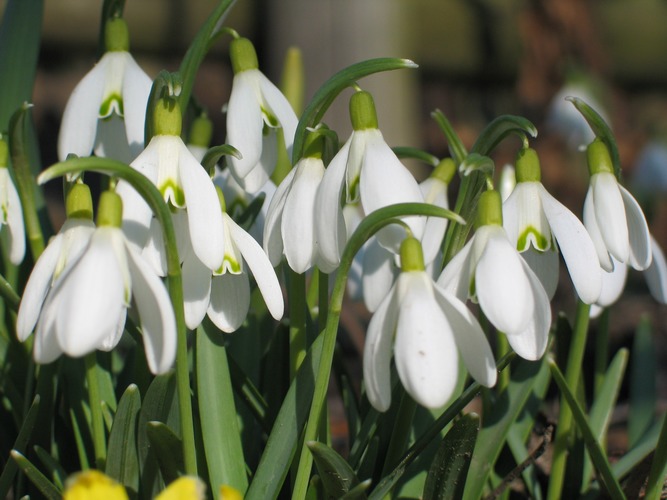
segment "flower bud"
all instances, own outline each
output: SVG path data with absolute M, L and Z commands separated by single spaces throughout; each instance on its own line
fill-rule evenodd
M 541 182 L 541 172 L 539 160 L 537 153 L 533 148 L 523 148 L 518 153 L 515 166 L 516 170 L 516 182 Z
M 259 69 L 258 58 L 254 47 L 251 41 L 246 38 L 235 38 L 230 45 L 230 58 L 234 74 L 237 74 L 247 70 Z
M 365 91 L 358 91 L 353 94 L 350 100 L 349 109 L 352 124 L 354 131 L 359 131 L 369 129 L 378 129 L 378 123 L 375 105 L 371 94 Z
M 477 222 L 476 226 L 479 227 L 487 225 L 498 225 L 502 226 L 503 222 L 502 213 L 502 201 L 499 192 L 494 190 L 489 190 L 482 193 L 479 200 L 478 207 Z
M 93 218 L 93 209 L 91 193 L 88 185 L 81 183 L 76 183 L 70 190 L 67 196 L 66 203 L 66 213 L 68 218 L 72 218 L 92 220 Z
M 403 272 L 416 271 L 424 271 L 425 269 L 423 253 L 422 247 L 420 241 L 412 236 L 408 236 L 401 242 L 400 250 L 401 268 Z

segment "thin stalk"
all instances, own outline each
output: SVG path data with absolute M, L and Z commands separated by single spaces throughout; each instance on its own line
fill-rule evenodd
M 106 437 L 102 412 L 100 394 L 99 383 L 97 375 L 97 365 L 96 354 L 94 351 L 85 356 L 86 377 L 91 415 L 92 430 L 95 459 L 95 463 L 98 470 L 105 471 L 107 453 L 106 444 Z
M 605 307 L 598 321 L 598 325 L 595 340 L 595 356 L 594 393 L 597 396 L 607 374 L 607 367 L 609 356 L 609 331 L 610 309 Z
M 384 477 L 393 469 L 402 457 L 405 451 L 417 405 L 410 395 L 403 389 L 402 394 L 397 414 L 394 422 L 394 426 L 385 458 L 382 475 Z
M 6 280 L 4 276 L 0 275 L 0 295 L 4 300 L 11 310 L 17 311 L 20 302 L 20 298 L 8 281 Z
M 663 419 L 663 423 L 651 466 L 645 497 L 648 500 L 656 500 L 661 499 L 667 466 L 667 413 Z
M 324 329 L 327 320 L 329 300 L 329 292 L 328 288 L 329 280 L 329 275 L 323 272 L 318 270 L 319 279 L 318 288 L 318 296 L 319 294 L 318 303 L 318 332 Z
M 306 281 L 304 273 L 300 274 L 289 269 L 289 308 L 290 326 L 289 330 L 290 374 L 290 380 L 293 379 L 305 357 L 307 349 L 306 320 L 306 312 L 307 308 L 306 299 Z
M 500 359 L 511 351 L 506 335 L 503 333 L 498 331 L 496 341 L 497 341 L 496 348 L 496 358 Z M 508 387 L 510 380 L 510 370 L 504 370 L 499 372 L 498 379 L 495 390 L 495 394 L 499 394 Z
M 547 496 L 548 500 L 556 500 L 561 498 L 562 494 L 569 446 L 573 429 L 573 416 L 570 407 L 561 400 L 560 412 L 554 444 L 551 472 Z M 575 323 L 569 351 L 565 376 L 565 381 L 570 389 L 575 392 L 581 376 L 582 366 L 588 331 L 590 306 L 579 300 L 577 306 Z

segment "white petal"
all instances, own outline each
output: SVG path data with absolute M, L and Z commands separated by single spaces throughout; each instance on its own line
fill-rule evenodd
M 131 151 L 127 141 L 124 119 L 114 113 L 110 116 L 98 121 L 97 135 L 95 139 L 94 150 L 96 156 L 110 158 L 126 163 L 130 163 L 135 157 Z
M 151 266 L 156 274 L 160 276 L 166 276 L 167 272 L 167 268 L 166 253 L 164 243 L 162 228 L 157 218 L 153 217 L 150 223 L 148 240 L 142 251 L 142 256 L 147 263 Z
M 628 266 L 618 261 L 614 260 L 613 265 L 614 267 L 612 272 L 601 272 L 602 284 L 601 293 L 596 303 L 598 305 L 602 307 L 607 307 L 616 302 L 621 295 L 625 286 L 627 276 Z
M 503 206 L 503 217 L 509 241 L 521 252 L 528 250 L 531 246 L 536 249 L 542 251 L 550 249 L 552 242 L 550 227 L 542 208 L 541 197 L 542 184 L 538 182 L 519 182 Z
M 283 129 L 286 149 L 290 158 L 292 154 L 292 147 L 296 130 L 298 124 L 298 120 L 295 113 L 288 100 L 276 86 L 261 73 L 258 74 L 259 86 L 265 103 L 272 114 L 274 114 Z
M 600 173 L 592 175 L 590 181 L 593 191 L 595 216 L 606 247 L 611 255 L 621 262 L 627 262 L 630 254 L 629 237 L 625 208 L 619 185 L 614 175 L 610 173 Z
M 314 256 L 317 251 L 314 229 L 315 221 L 315 200 L 318 187 L 324 173 L 324 165 L 320 159 L 304 158 L 298 162 L 294 168 L 296 172 L 288 195 L 285 201 L 281 223 L 281 229 L 284 252 L 290 267 L 298 273 L 303 273 L 313 265 Z
M 394 333 L 396 328 L 398 315 L 398 299 L 395 286 L 390 292 L 372 317 L 368 325 L 363 356 L 363 378 L 365 385 L 366 394 L 372 406 L 377 410 L 381 412 L 387 411 L 391 404 L 391 375 L 390 364 Z
M 472 279 L 472 269 L 471 265 L 472 253 L 472 248 L 477 235 L 475 234 L 455 256 L 450 261 L 445 267 L 437 280 L 437 284 L 444 289 L 452 293 L 460 300 L 464 302 L 469 298 Z
M 56 319 L 60 309 L 59 304 L 58 297 L 48 296 L 36 327 L 33 349 L 33 355 L 36 362 L 42 364 L 50 363 L 56 360 L 63 352 L 58 343 L 56 335 Z
M 279 282 L 271 263 L 261 247 L 254 239 L 234 222 L 231 218 L 227 217 L 230 230 L 232 237 L 242 254 L 245 261 L 253 275 L 264 300 L 270 313 L 274 319 L 280 320 L 284 313 L 284 304 L 282 292 Z
M 530 249 L 520 254 L 524 260 L 539 279 L 550 300 L 553 297 L 558 286 L 559 276 L 559 255 L 555 248 L 542 252 L 538 251 L 531 247 Z
M 26 246 L 25 239 L 25 229 L 22 208 L 18 193 L 7 168 L 0 168 L 0 186 L 2 186 L 2 191 L 6 196 L 6 200 L 2 203 L 4 211 L 6 209 L 7 227 L 2 228 L 0 232 L 5 252 L 8 256 L 11 263 L 18 266 L 23 260 Z
M 99 111 L 101 103 L 109 58 L 105 54 L 93 68 L 77 85 L 73 91 L 67 103 L 63 114 L 58 141 L 58 157 L 60 161 L 64 161 L 70 153 L 83 157 L 90 156 L 92 151 L 96 134 Z
M 538 278 L 532 272 L 528 266 L 524 262 L 523 267 L 530 284 L 534 306 L 529 322 L 526 328 L 514 335 L 507 336 L 510 345 L 518 355 L 527 360 L 535 360 L 540 359 L 546 350 L 548 343 L 548 335 L 551 324 L 551 311 L 548 297 Z
M 364 255 L 362 270 L 362 286 L 364 302 L 367 308 L 371 313 L 375 311 L 387 295 L 399 273 L 398 269 L 394 263 L 394 254 L 390 252 L 380 245 L 376 239 L 372 238 L 368 243 Z
M 129 268 L 132 275 L 133 296 L 137 307 L 140 319 L 145 352 L 149 368 L 153 374 L 162 374 L 169 370 L 174 362 L 176 351 L 177 335 L 175 318 L 171 300 L 161 279 L 154 273 L 150 267 L 129 244 L 127 248 Z
M 667 303 L 667 262 L 663 252 L 655 239 L 651 235 L 652 259 L 651 264 L 644 273 L 649 289 L 653 297 L 659 302 L 663 304 Z
M 589 187 L 587 195 L 585 199 L 583 210 L 583 217 L 584 225 L 590 236 L 597 253 L 601 268 L 608 272 L 613 271 L 613 265 L 612 260 L 601 233 L 595 213 L 594 203 L 594 196 L 592 187 Z
M 152 85 L 152 80 L 138 65 L 129 53 L 127 53 L 125 70 L 122 90 L 123 96 L 125 128 L 127 141 L 134 158 L 143 149 L 144 143 L 144 131 L 146 111 L 148 100 Z
M 179 158 L 180 178 L 186 199 L 189 228 L 193 251 L 197 256 L 209 269 L 216 270 L 222 265 L 222 259 L 221 249 L 224 245 L 223 236 L 222 214 L 219 200 L 214 186 L 208 174 L 181 142 Z
M 534 309 L 534 302 L 530 283 L 523 268 L 525 264 L 514 247 L 508 241 L 503 229 L 499 226 L 483 226 L 477 230 L 479 236 L 480 231 L 488 231 L 489 236 L 475 271 L 475 280 L 476 294 L 483 312 L 494 326 L 508 335 L 518 334 L 527 327 Z
M 433 286 L 425 272 L 404 272 L 398 277 L 397 286 L 399 297 L 399 312 L 394 350 L 397 372 L 406 390 L 417 403 L 429 408 L 438 408 L 445 404 L 454 392 L 458 376 L 458 364 L 459 360 L 453 333 L 447 319 L 435 299 L 433 292 Z
M 383 140 L 378 130 L 377 134 L 371 135 L 368 139 L 360 176 L 360 189 L 361 203 L 367 215 L 380 208 L 399 203 L 414 202 L 419 203 L 423 202 L 423 197 L 416 181 L 412 175 Z M 380 243 L 388 249 L 396 253 L 399 251 L 400 244 L 405 237 L 405 231 L 401 226 L 391 225 L 376 233 Z M 422 238 L 425 221 L 423 217 L 412 217 L 402 218 L 412 230 L 414 236 L 418 239 Z
M 651 246 L 648 225 L 643 212 L 641 208 L 635 199 L 624 187 L 619 184 L 620 191 L 624 204 L 628 228 L 630 246 L 629 265 L 640 271 L 645 269 L 651 264 Z
M 475 380 L 487 387 L 495 385 L 497 378 L 497 371 L 494 356 L 488 341 L 480 325 L 472 313 L 457 297 L 435 285 L 434 290 L 435 297 L 451 328 L 459 351 L 469 372 Z
M 277 266 L 280 262 L 283 252 L 283 240 L 281 232 L 282 220 L 284 206 L 291 188 L 294 177 L 297 170 L 293 168 L 283 180 L 277 188 L 268 208 L 264 229 L 263 238 L 263 247 L 273 265 Z
M 448 224 L 448 219 L 440 217 L 429 217 L 426 219 L 422 241 L 422 246 L 425 264 L 433 262 L 440 250 Z M 425 202 L 443 208 L 448 209 L 447 185 L 438 179 L 432 177 L 427 179 L 420 184 L 420 189 L 423 194 Z
M 601 275 L 597 253 L 595 246 L 585 227 L 573 213 L 548 193 L 541 184 L 540 194 L 543 208 L 566 264 L 573 283 L 581 300 L 589 305 L 598 299 L 601 289 Z
M 114 349 L 119 342 L 122 337 L 127 316 L 127 309 L 123 309 L 119 317 L 115 330 L 111 332 L 110 336 L 102 339 L 100 343 L 95 348 L 102 351 L 108 352 Z
M 248 175 L 253 167 L 257 164 L 262 153 L 262 138 L 263 122 L 260 105 L 257 94 L 257 74 L 251 70 L 239 73 L 234 76 L 232 84 L 232 89 L 227 109 L 227 133 L 229 143 L 239 150 L 242 155 L 241 159 L 230 157 L 230 167 L 237 178 L 242 178 Z
M 212 271 L 205 266 L 192 252 L 184 261 L 182 269 L 185 321 L 188 328 L 193 330 L 199 326 L 204 318 L 210 302 Z
M 248 313 L 250 302 L 250 294 L 248 274 L 235 274 L 226 273 L 219 276 L 215 276 L 212 281 L 211 296 L 211 300 L 207 313 L 212 322 L 223 332 L 230 333 L 238 329 L 243 323 Z
M 269 180 L 275 168 L 277 160 L 277 135 L 272 132 L 262 137 L 262 152 L 259 160 L 249 173 L 244 177 L 235 178 L 238 183 L 244 191 L 249 194 L 257 194 L 261 189 Z

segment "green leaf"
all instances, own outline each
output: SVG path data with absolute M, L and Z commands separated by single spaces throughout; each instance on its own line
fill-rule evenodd
M 603 141 L 609 150 L 614 168 L 615 175 L 619 180 L 621 172 L 619 151 L 614 137 L 610 127 L 604 120 L 599 113 L 592 108 L 585 102 L 579 98 L 575 97 L 567 97 L 566 100 L 569 100 L 584 117 L 597 137 Z
M 340 500 L 359 500 L 367 498 L 366 493 L 370 486 L 372 481 L 370 478 L 366 480 L 361 482 L 354 487 L 350 489 L 347 493 L 340 498 Z
M 439 499 L 462 498 L 464 486 L 477 436 L 480 426 L 479 416 L 473 413 L 468 413 L 458 420 L 446 435 L 439 448 L 428 472 L 424 489 L 424 499 Z
M 169 484 L 183 474 L 184 470 L 184 465 L 181 440 L 169 427 L 160 422 L 149 422 L 147 426 L 147 435 L 150 443 L 154 450 L 165 483 Z
M 563 375 L 554 360 L 549 360 L 549 365 L 552 375 L 560 390 L 561 394 L 565 399 L 572 412 L 574 421 L 582 435 L 588 451 L 594 464 L 604 483 L 608 493 L 612 499 L 624 499 L 625 495 L 612 471 L 605 453 L 598 442 L 589 425 L 585 414 L 567 384 Z
M 135 494 L 139 492 L 139 464 L 137 452 L 137 427 L 141 401 L 138 389 L 133 383 L 125 391 L 120 400 L 111 431 L 110 433 L 106 465 L 106 474 L 125 486 L 129 490 Z
M 431 166 L 435 167 L 439 164 L 439 159 L 435 156 L 420 149 L 411 147 L 393 147 L 392 149 L 398 158 L 403 158 L 414 159 L 419 160 Z
M 29 461 L 26 457 L 16 450 L 12 450 L 10 454 L 15 463 L 19 466 L 21 470 L 43 495 L 47 500 L 61 500 L 61 491 Z
M 535 138 L 538 133 L 536 127 L 528 120 L 519 116 L 507 115 L 503 115 L 495 119 L 484 128 L 471 150 L 471 153 L 477 153 L 481 155 L 488 156 L 499 143 L 508 136 L 512 134 L 516 134 L 521 138 L 528 136 Z
M 651 466 L 646 489 L 646 498 L 650 500 L 653 499 L 660 499 L 667 474 L 667 414 L 663 419 L 662 427 Z
M 355 486 L 360 483 L 354 472 L 348 463 L 338 453 L 328 446 L 320 442 L 312 441 L 307 443 L 307 445 L 313 455 L 314 462 L 317 467 L 320 476 L 326 493 L 330 497 L 339 498 L 347 493 Z
M 342 91 L 364 77 L 380 72 L 417 67 L 415 63 L 407 59 L 385 58 L 377 58 L 354 64 L 340 71 L 327 80 L 315 94 L 303 113 L 296 130 L 292 153 L 292 163 L 295 164 L 302 157 L 306 128 L 315 126 L 320 122 L 328 108 Z
M 207 150 L 207 151 L 200 163 L 210 174 L 213 172 L 215 166 L 223 156 L 233 156 L 239 159 L 243 156 L 241 154 L 235 147 L 225 144 L 223 145 L 215 146 Z
M 450 152 L 457 165 L 460 165 L 465 159 L 467 157 L 468 153 L 463 143 L 458 136 L 451 124 L 442 111 L 437 109 L 431 113 L 432 118 L 437 122 L 447 139 Z
M 197 330 L 196 345 L 197 400 L 199 405 L 202 437 L 210 479 L 215 495 L 219 485 L 230 485 L 242 493 L 246 491 L 248 484 L 245 468 L 245 462 L 231 380 L 223 334 L 216 329 L 209 321 L 205 321 Z
M 635 334 L 631 353 L 632 359 L 630 366 L 630 378 L 628 432 L 628 444 L 631 449 L 641 438 L 653 423 L 656 407 L 656 382 L 657 378 L 656 361 L 656 352 L 652 337 L 652 330 L 650 319 L 645 316 L 642 317 Z
M 53 457 L 45 450 L 41 447 L 36 445 L 34 448 L 35 453 L 44 466 L 48 471 L 48 473 L 51 477 L 53 482 L 58 489 L 62 489 L 67 475 L 67 473 L 54 457 Z

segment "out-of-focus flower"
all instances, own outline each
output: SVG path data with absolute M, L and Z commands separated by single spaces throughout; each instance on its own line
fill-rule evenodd
M 289 102 L 276 86 L 259 70 L 256 52 L 251 42 L 245 38 L 237 38 L 230 44 L 230 56 L 234 74 L 231 93 L 227 111 L 227 128 L 228 142 L 240 151 L 242 158 L 229 157 L 228 162 L 231 173 L 243 188 L 253 194 L 266 183 L 275 168 L 278 148 L 277 139 L 277 129 L 282 128 L 285 146 L 290 156 L 298 120 Z
M 4 253 L 12 264 L 17 265 L 22 262 L 25 255 L 25 229 L 21 202 L 16 188 L 10 174 L 8 166 L 9 153 L 8 144 L 0 134 L 0 242 Z
M 144 144 L 144 126 L 147 103 L 152 83 L 151 79 L 140 68 L 129 53 L 129 39 L 126 22 L 122 19 L 116 18 L 108 21 L 105 30 L 106 52 L 95 66 L 79 83 L 71 94 L 64 111 L 58 142 L 58 157 L 63 162 L 69 154 L 85 157 L 90 155 L 94 149 L 97 155 L 113 158 L 128 163 L 138 155 Z
M 551 311 L 548 297 L 541 283 L 510 241 L 502 225 L 503 221 L 500 194 L 496 191 L 485 191 L 480 198 L 478 212 L 478 227 L 470 241 L 453 258 L 444 269 L 437 282 L 443 288 L 454 293 L 460 300 L 476 299 L 485 315 L 496 328 L 506 334 L 510 345 L 521 357 L 532 360 L 539 359 L 545 352 L 551 320 Z
M 517 249 L 526 259 L 531 268 L 540 279 L 550 298 L 554 295 L 558 280 L 558 249 L 560 249 L 577 292 L 582 301 L 588 304 L 594 303 L 599 298 L 601 287 L 601 272 L 595 247 L 585 227 L 573 213 L 547 192 L 541 182 L 540 162 L 534 149 L 526 148 L 520 152 L 516 162 L 516 176 L 518 183 L 503 205 L 503 224 L 510 242 L 515 242 Z
M 641 208 L 634 198 L 616 179 L 608 150 L 603 141 L 597 139 L 588 146 L 587 152 L 589 169 L 591 175 L 589 189 L 584 203 L 583 216 L 584 224 L 595 245 L 602 268 L 608 272 L 614 269 L 611 257 L 638 270 L 645 270 L 651 264 L 651 249 L 648 225 Z
M 452 294 L 436 285 L 424 270 L 424 263 L 420 242 L 414 238 L 407 237 L 401 246 L 401 261 L 402 271 L 390 292 L 373 316 L 368 328 L 363 364 L 367 395 L 373 407 L 380 411 L 386 411 L 391 403 L 390 360 L 393 352 L 399 377 L 406 390 L 420 405 L 435 409 L 445 404 L 454 392 L 458 376 L 459 352 L 474 379 L 487 387 L 495 384 L 497 374 L 493 355 L 487 340 L 478 322 L 464 304 Z
M 67 480 L 63 494 L 63 500 L 89 500 L 94 499 L 117 500 L 126 500 L 129 498 L 124 487 L 103 473 L 99 471 L 91 469 L 73 475 Z
M 155 498 L 155 500 L 206 500 L 206 487 L 203 481 L 197 477 L 189 476 L 182 476 L 172 482 L 159 494 Z

